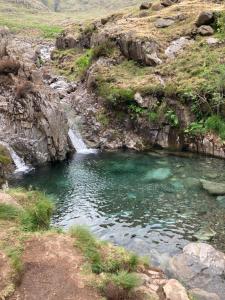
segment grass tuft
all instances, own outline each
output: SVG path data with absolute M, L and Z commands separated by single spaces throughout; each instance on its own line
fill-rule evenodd
M 2 203 L 1 205 L 0 203 L 0 219 L 7 220 L 13 220 L 17 219 L 20 213 L 19 209 L 11 205 L 6 204 Z

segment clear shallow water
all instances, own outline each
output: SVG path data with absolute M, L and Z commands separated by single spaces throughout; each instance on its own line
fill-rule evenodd
M 193 239 L 193 235 L 200 229 L 210 228 L 217 232 L 211 243 L 225 252 L 225 202 L 217 201 L 216 197 L 208 195 L 201 187 L 199 179 L 204 178 L 212 181 L 223 182 L 225 178 L 225 162 L 214 158 L 194 157 L 189 158 L 152 154 L 126 153 L 105 153 L 94 155 L 75 155 L 72 161 L 45 166 L 30 173 L 14 179 L 12 184 L 22 186 L 33 186 L 54 196 L 56 203 L 56 211 L 53 218 L 53 224 L 67 228 L 75 224 L 87 224 L 99 237 L 124 246 L 143 255 L 156 255 L 164 253 L 172 255 L 178 252 L 186 244 Z M 160 255 L 162 261 L 164 256 Z

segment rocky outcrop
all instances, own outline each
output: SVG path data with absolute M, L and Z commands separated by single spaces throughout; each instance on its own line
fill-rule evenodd
M 63 111 L 60 107 L 58 95 L 51 90 L 43 81 L 41 72 L 38 69 L 35 64 L 37 58 L 35 51 L 29 42 L 23 41 L 11 36 L 6 29 L 0 29 L 0 36 L 0 98 L 0 141 L 4 141 L 13 147 L 19 155 L 23 157 L 28 162 L 35 164 L 43 163 L 47 161 L 64 159 L 69 149 L 69 145 L 67 141 L 68 125 Z
M 157 43 L 153 40 L 146 40 L 146 41 L 139 39 L 135 39 L 131 36 L 127 35 L 121 35 L 117 40 L 118 43 L 122 53 L 126 57 L 133 60 L 144 63 L 145 65 L 154 66 L 162 63 L 162 61 L 157 55 L 158 46 Z
M 175 276 L 191 289 L 195 289 L 197 288 L 205 291 L 205 294 L 209 293 L 214 295 L 214 299 L 218 299 L 223 300 L 225 293 L 225 281 L 224 277 L 225 267 L 225 254 L 216 250 L 210 245 L 203 243 L 191 243 L 184 247 L 183 252 L 174 257 L 170 261 L 170 266 L 172 274 Z M 204 299 L 210 299 L 209 297 Z

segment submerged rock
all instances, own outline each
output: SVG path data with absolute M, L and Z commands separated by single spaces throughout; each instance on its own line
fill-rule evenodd
M 168 168 L 160 168 L 158 169 L 149 171 L 146 175 L 145 178 L 146 181 L 150 181 L 153 180 L 151 181 L 157 180 L 155 181 L 160 180 L 158 181 L 164 180 L 170 177 L 171 175 L 171 170 Z
M 210 228 L 203 228 L 201 229 L 193 235 L 194 238 L 201 241 L 210 241 L 216 234 L 216 232 Z
M 225 185 L 224 183 L 220 183 L 204 180 L 203 179 L 199 181 L 202 183 L 203 190 L 204 189 L 208 192 L 210 193 L 208 194 L 217 195 L 225 195 Z
M 193 299 L 202 300 L 220 300 L 219 296 L 215 293 L 211 293 L 207 292 L 204 290 L 197 288 L 193 289 L 188 292 L 195 298 Z

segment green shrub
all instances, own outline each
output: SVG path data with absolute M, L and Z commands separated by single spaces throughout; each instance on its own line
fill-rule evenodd
M 44 194 L 37 192 L 36 193 L 36 202 L 31 205 L 27 207 L 21 215 L 20 220 L 24 230 L 29 231 L 45 230 L 49 229 L 50 225 L 50 222 L 53 211 L 53 204 Z
M 159 114 L 157 112 L 151 111 L 148 113 L 148 118 L 150 122 L 157 122 L 159 118 Z
M 168 110 L 165 115 L 167 119 L 167 120 L 172 127 L 177 127 L 179 124 L 179 120 L 176 114 L 173 110 Z
M 14 219 L 18 218 L 19 214 L 20 214 L 20 210 L 17 208 L 11 205 L 5 204 L 0 204 L 0 219 L 9 220 L 16 220 Z
M 137 275 L 133 273 L 129 273 L 126 271 L 121 271 L 116 274 L 111 276 L 111 278 L 112 282 L 118 286 L 123 288 L 127 290 L 130 290 L 135 288 L 141 285 L 142 283 L 141 279 Z
M 205 125 L 206 129 L 207 129 L 219 135 L 221 139 L 225 139 L 225 122 L 220 116 L 214 115 L 212 116 L 211 116 L 206 120 Z
M 185 133 L 192 136 L 201 135 L 206 133 L 206 130 L 205 125 L 203 121 L 199 121 L 201 122 L 193 122 L 190 124 L 189 125 L 184 131 L 184 133 Z
M 225 37 L 225 12 L 217 12 L 219 13 L 215 13 L 216 23 L 215 21 L 215 26 L 214 26 L 216 30 L 217 31 L 220 38 L 224 39 Z

